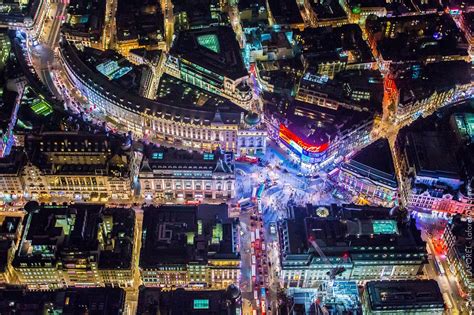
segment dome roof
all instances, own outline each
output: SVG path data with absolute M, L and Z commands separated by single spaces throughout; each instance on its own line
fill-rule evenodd
M 228 286 L 226 290 L 227 296 L 231 299 L 232 299 L 236 300 L 241 294 L 241 293 L 238 287 L 233 284 L 232 284 Z
M 260 116 L 256 113 L 248 113 L 245 117 L 244 119 L 247 124 L 251 125 L 255 125 L 259 123 L 260 121 Z

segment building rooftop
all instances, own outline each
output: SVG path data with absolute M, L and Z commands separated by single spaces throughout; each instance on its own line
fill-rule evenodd
M 130 169 L 130 157 L 129 148 L 124 147 L 124 140 L 116 137 L 105 134 L 94 134 L 86 132 L 59 132 L 46 132 L 39 134 L 31 134 L 26 137 L 25 142 L 26 151 L 30 162 L 36 165 L 47 174 L 100 174 L 117 177 L 125 177 L 129 175 Z
M 329 1 L 325 1 L 311 0 L 310 3 L 312 9 L 317 18 L 318 21 L 329 19 L 339 19 L 348 18 L 344 10 L 341 6 L 338 1 L 333 0 Z
M 9 314 L 34 314 L 43 313 L 46 308 L 55 313 L 68 314 L 81 314 L 85 313 L 97 315 L 101 314 L 108 315 L 118 315 L 123 313 L 125 305 L 125 290 L 117 288 L 68 288 L 70 289 L 44 292 L 29 292 L 18 289 L 4 289 L 0 290 L 0 313 Z
M 453 88 L 457 85 L 469 84 L 473 73 L 470 63 L 462 61 L 452 61 L 446 62 L 431 63 L 426 65 L 417 64 L 419 63 L 393 65 L 391 68 L 391 76 L 393 77 L 395 84 L 399 90 L 399 106 L 409 105 L 416 101 L 430 96 L 435 91 L 442 92 Z
M 199 291 L 190 291 L 179 289 L 165 292 L 158 288 L 150 288 L 140 287 L 139 292 L 137 315 L 154 314 L 160 313 L 163 314 L 175 314 L 179 315 L 190 314 L 194 315 L 203 314 L 222 315 L 231 314 L 235 314 L 237 306 L 235 299 L 229 294 L 229 290 Z
M 26 156 L 24 152 L 19 148 L 13 148 L 9 154 L 5 156 L 0 158 L 0 174 L 9 174 L 14 175 L 20 173 L 26 161 Z
M 55 206 L 41 206 L 27 215 L 25 222 L 21 241 L 13 262 L 15 266 L 31 265 L 49 263 L 54 267 L 56 262 L 61 261 L 62 253 L 72 252 L 87 257 L 91 255 L 98 255 L 98 265 L 100 269 L 122 269 L 131 267 L 134 229 L 134 212 L 129 209 L 106 209 L 101 205 L 85 205 Z
M 208 28 L 182 31 L 178 33 L 170 50 L 170 54 L 204 68 L 215 74 L 220 75 L 235 80 L 239 79 L 248 75 L 240 52 L 240 48 L 232 28 L 225 26 L 218 26 Z
M 391 215 L 389 208 L 348 205 L 338 206 L 334 205 L 328 206 L 321 206 L 307 205 L 307 207 L 296 207 L 291 210 L 292 218 L 284 221 L 282 228 L 288 240 L 283 241 L 281 254 L 285 257 L 293 255 L 308 255 L 314 252 L 309 240 L 314 240 L 328 257 L 339 259 L 344 256 L 351 260 L 360 259 L 359 252 L 380 251 L 380 247 L 395 248 L 395 254 L 416 254 L 425 250 L 425 244 L 421 237 L 421 233 L 416 227 L 414 222 L 404 223 L 399 223 L 395 217 Z M 320 260 L 319 256 L 315 255 L 312 259 Z
M 155 45 L 164 40 L 164 17 L 159 3 L 146 0 L 119 0 L 117 3 L 116 19 L 117 23 L 117 38 L 119 42 L 137 40 L 140 45 Z
M 267 110 L 275 116 L 281 117 L 280 121 L 282 121 L 284 126 L 295 136 L 309 146 L 320 146 L 320 150 L 324 151 L 329 146 L 331 142 L 349 132 L 359 125 L 372 119 L 377 112 L 360 111 L 356 111 L 341 107 L 336 110 L 324 107 L 317 106 L 300 101 L 294 101 L 279 114 L 279 110 L 273 106 L 267 106 Z
M 366 283 L 365 288 L 368 298 L 370 310 L 375 311 L 409 311 L 422 309 L 427 310 L 431 309 L 434 310 L 444 309 L 444 301 L 439 286 L 435 280 L 402 280 L 392 281 L 370 281 Z
M 315 66 L 320 63 L 337 61 L 346 62 L 349 64 L 353 64 L 375 62 L 368 45 L 362 37 L 362 32 L 360 28 L 357 24 L 348 24 L 340 27 L 334 27 L 306 28 L 302 31 L 294 30 L 294 38 L 300 47 L 304 60 L 311 66 Z
M 427 131 L 423 132 L 410 132 L 406 137 L 406 152 L 409 165 L 415 167 L 416 175 L 420 176 L 435 177 L 444 177 L 457 179 L 460 178 L 460 170 L 458 160 L 451 148 L 451 144 L 448 135 L 434 131 Z
M 16 241 L 17 237 L 17 231 L 19 230 L 22 219 L 21 217 L 9 216 L 0 215 L 0 240 L 11 240 Z
M 368 19 L 366 23 L 366 28 L 369 33 L 377 36 L 377 49 L 385 61 L 403 62 L 421 60 L 435 56 L 468 56 L 468 44 L 463 33 L 459 30 L 449 14 L 429 14 L 427 15 L 420 15 L 396 17 L 388 17 Z
M 269 0 L 268 3 L 272 16 L 275 20 L 276 24 L 280 24 L 284 25 L 285 24 L 294 25 L 303 23 L 303 19 L 297 4 L 295 0 Z
M 228 217 L 227 205 L 210 205 L 205 204 L 196 206 L 164 205 L 157 207 L 144 208 L 143 240 L 140 255 L 140 268 L 155 268 L 168 265 L 185 265 L 191 262 L 206 264 L 209 259 L 240 259 L 240 255 L 236 249 L 236 229 L 234 220 Z
M 141 167 L 141 172 L 147 171 L 160 170 L 165 171 L 167 170 L 182 174 L 181 171 L 192 170 L 198 170 L 234 174 L 234 166 L 231 164 L 226 162 L 222 153 L 217 150 L 212 152 L 201 153 L 196 151 L 182 150 L 172 148 L 158 147 L 151 145 L 145 149 L 143 161 Z M 192 177 L 192 174 L 187 175 Z
M 211 124 L 216 114 L 214 110 L 210 111 L 205 108 L 193 108 L 183 107 L 179 104 L 174 105 L 159 101 L 155 101 L 132 94 L 114 84 L 103 75 L 98 75 L 96 70 L 91 68 L 79 58 L 79 53 L 77 49 L 71 45 L 63 42 L 61 45 L 62 55 L 68 64 L 77 75 L 83 77 L 87 84 L 97 86 L 97 92 L 106 95 L 113 102 L 119 104 L 133 112 L 140 113 L 144 112 L 154 116 L 162 117 L 177 122 L 208 125 Z M 220 113 L 223 124 L 240 124 L 240 114 L 228 113 L 223 110 Z
M 104 1 L 94 0 L 71 0 L 68 7 L 67 15 L 67 19 L 61 28 L 62 32 L 70 33 L 75 36 L 87 36 L 96 41 L 98 41 L 101 37 L 104 25 L 106 4 Z
M 312 71 L 307 71 L 301 79 L 299 85 L 299 89 L 303 89 L 307 91 L 319 92 L 320 95 L 324 95 L 329 100 L 334 100 L 343 104 L 342 106 L 359 111 L 375 111 L 380 113 L 382 110 L 383 88 L 383 78 L 380 72 L 376 70 L 348 70 L 336 73 L 333 80 L 324 75 L 319 75 Z
M 387 139 L 380 139 L 361 150 L 349 161 L 343 164 L 341 168 L 346 169 L 366 177 L 394 188 L 398 187 L 393 159 Z
M 233 116 L 238 116 L 242 112 L 246 113 L 246 111 L 226 98 L 209 92 L 196 86 L 169 75 L 165 73 L 161 76 L 157 94 L 157 101 L 169 104 L 175 106 L 180 106 L 184 108 L 201 109 L 211 112 L 216 111 L 223 112 L 224 116 L 227 113 L 233 113 Z
M 2 0 L 0 7 L 0 23 L 4 24 L 13 23 L 23 23 L 25 20 L 25 18 L 29 18 L 34 19 L 38 12 L 38 10 L 41 0 Z
M 403 0 L 395 2 L 387 2 L 383 0 L 348 0 L 347 2 L 349 7 L 353 13 L 359 13 L 361 9 L 380 8 L 384 8 L 389 16 L 394 16 L 403 15 L 407 15 L 419 13 L 442 12 L 443 8 L 440 4 L 440 2 L 435 0 L 419 1 L 414 2 L 409 0 Z

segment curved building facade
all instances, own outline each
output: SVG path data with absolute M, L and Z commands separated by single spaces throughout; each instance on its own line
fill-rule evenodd
M 260 126 L 249 126 L 244 122 L 245 110 L 232 108 L 225 106 L 214 109 L 172 105 L 134 95 L 125 91 L 98 74 L 80 59 L 75 47 L 66 42 L 61 44 L 60 51 L 60 59 L 64 68 L 69 81 L 81 92 L 98 111 L 114 124 L 123 126 L 139 137 L 145 137 L 151 140 L 176 146 L 204 150 L 212 150 L 218 147 L 224 150 L 232 151 L 238 154 L 242 152 L 253 151 L 257 152 L 265 150 L 266 130 Z M 247 133 L 239 136 L 241 130 L 251 130 L 255 141 L 238 141 L 240 137 L 249 137 Z M 252 148 L 242 147 L 236 143 L 247 143 L 251 143 Z

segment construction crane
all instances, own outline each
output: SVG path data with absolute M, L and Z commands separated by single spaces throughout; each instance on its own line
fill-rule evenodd
M 332 267 L 330 271 L 328 271 L 329 278 L 332 282 L 335 278 L 335 277 L 341 274 L 346 270 L 344 267 L 340 266 L 341 267 L 334 266 L 321 249 L 313 236 L 310 236 L 308 240 L 309 242 L 318 254 L 323 260 L 324 262 L 328 264 Z M 312 231 L 317 230 L 319 229 L 313 229 L 314 230 Z

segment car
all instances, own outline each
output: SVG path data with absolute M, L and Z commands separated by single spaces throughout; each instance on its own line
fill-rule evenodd
M 301 173 L 297 173 L 298 178 L 299 177 L 302 177 L 304 175 Z
M 289 172 L 286 168 L 282 170 L 284 171 L 282 172 L 286 173 L 290 173 Z
M 276 234 L 276 225 L 273 221 L 271 224 L 270 222 L 270 234 Z

